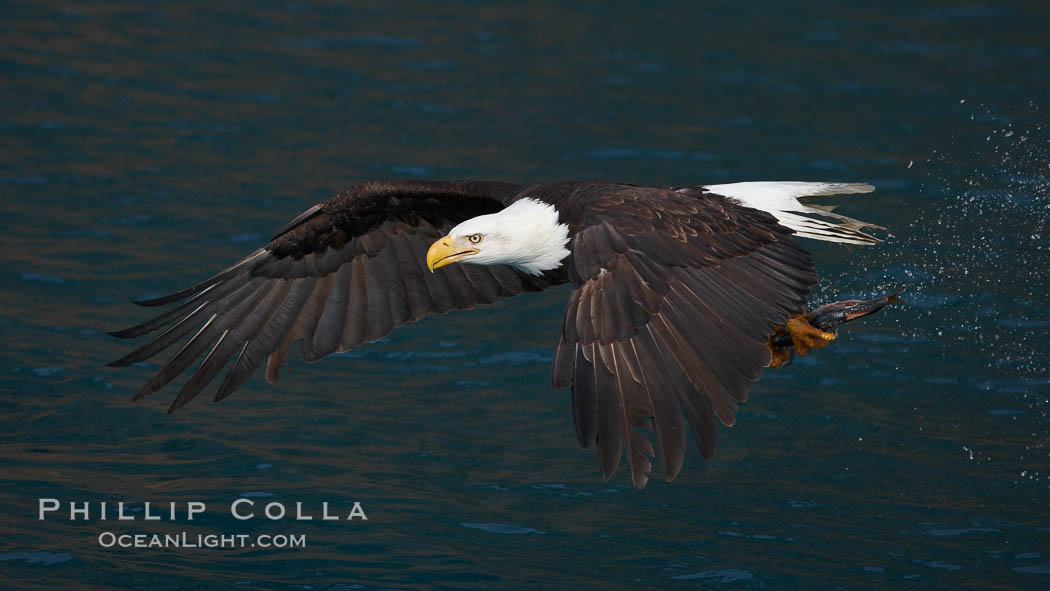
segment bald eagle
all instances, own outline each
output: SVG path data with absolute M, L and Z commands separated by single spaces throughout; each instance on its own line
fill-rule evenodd
M 686 187 L 644 186 L 597 180 L 550 182 L 525 187 L 502 182 L 472 181 L 394 180 L 360 183 L 301 213 L 263 247 L 207 280 L 167 296 L 135 302 L 142 306 L 179 305 L 142 324 L 111 334 L 119 338 L 137 337 L 163 329 L 159 335 L 110 365 L 125 366 L 151 358 L 193 333 L 134 396 L 136 401 L 164 387 L 205 354 L 168 409 L 172 413 L 193 399 L 232 361 L 214 396 L 218 402 L 240 387 L 265 359 L 267 380 L 275 381 L 292 344 L 299 341 L 302 358 L 309 362 L 377 340 L 404 323 L 566 283 L 572 286 L 550 374 L 554 388 L 571 388 L 573 418 L 580 445 L 596 446 L 603 480 L 610 479 L 626 449 L 634 486 L 646 484 L 655 450 L 637 426 L 651 428 L 666 480 L 673 480 L 682 465 L 686 443 L 683 414 L 705 460 L 715 455 L 719 422 L 732 427 L 736 410 L 765 366 L 781 364 L 770 338 L 786 329 L 797 342 L 817 346 L 834 337 L 808 324 L 803 314 L 809 290 L 818 281 L 812 258 L 795 237 L 861 245 L 879 242 L 864 229 L 876 226 L 833 213 L 829 207 L 802 205 L 800 197 L 871 192 L 872 185 L 855 183 L 755 182 Z

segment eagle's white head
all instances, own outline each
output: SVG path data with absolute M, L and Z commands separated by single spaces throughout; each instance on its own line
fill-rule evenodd
M 462 262 L 487 265 L 511 265 L 526 273 L 537 275 L 560 266 L 563 259 L 570 254 L 567 244 L 569 240 L 569 227 L 559 222 L 559 215 L 554 206 L 529 198 L 522 198 L 496 213 L 471 218 L 452 228 L 448 235 L 435 242 L 430 248 L 427 255 L 427 264 L 431 271 L 451 263 Z

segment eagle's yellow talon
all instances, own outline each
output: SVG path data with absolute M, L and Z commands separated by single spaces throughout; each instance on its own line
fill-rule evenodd
M 836 335 L 831 332 L 822 331 L 811 324 L 804 315 L 799 314 L 793 317 L 789 318 L 786 324 L 787 329 L 791 336 L 792 343 L 799 355 L 806 356 L 811 349 L 824 347 L 831 341 L 835 339 Z

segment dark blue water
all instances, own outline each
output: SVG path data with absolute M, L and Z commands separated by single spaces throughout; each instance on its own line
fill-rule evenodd
M 643 6 L 630 3 L 236 3 L 5 3 L 0 21 L 0 208 L 0 504 L 0 588 L 299 589 L 723 588 L 730 589 L 1045 588 L 1050 586 L 1050 373 L 1046 346 L 1050 329 L 1050 41 L 1050 6 L 1034 2 L 961 6 L 920 0 L 874 8 L 834 2 Z M 292 355 L 292 371 L 272 387 L 258 376 L 220 405 L 203 400 L 165 417 L 172 389 L 138 404 L 129 399 L 156 364 L 115 371 L 102 366 L 129 349 L 103 333 L 144 318 L 127 299 L 182 288 L 248 253 L 301 210 L 352 183 L 375 177 L 491 178 L 522 182 L 581 176 L 677 185 L 768 179 L 870 181 L 877 193 L 841 199 L 843 213 L 888 226 L 885 244 L 860 250 L 809 242 L 823 277 L 813 299 L 817 303 L 907 287 L 908 304 L 850 326 L 830 348 L 763 376 L 710 464 L 692 450 L 677 481 L 633 490 L 624 469 L 603 485 L 593 452 L 575 444 L 568 393 L 549 389 L 548 370 L 567 292 L 565 288 L 413 324 L 374 344 L 308 367 Z M 306 535 L 305 549 L 101 548 L 99 534 L 107 533 Z M 180 505 L 176 521 L 37 520 L 38 498 Z M 234 520 L 227 506 L 244 495 L 261 505 L 275 500 L 319 514 L 324 500 L 343 515 L 359 500 L 368 521 Z M 188 522 L 185 501 L 207 502 L 208 512 Z

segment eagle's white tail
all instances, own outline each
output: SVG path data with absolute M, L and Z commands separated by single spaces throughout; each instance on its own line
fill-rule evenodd
M 885 229 L 876 225 L 833 213 L 834 206 L 805 205 L 800 202 L 799 198 L 830 195 L 868 193 L 875 189 L 872 185 L 861 183 L 835 183 L 788 181 L 771 182 L 745 182 L 703 186 L 707 191 L 733 199 L 746 206 L 769 212 L 784 225 L 796 231 L 798 236 L 833 242 L 856 244 L 873 244 L 881 241 L 861 230 L 867 228 Z

